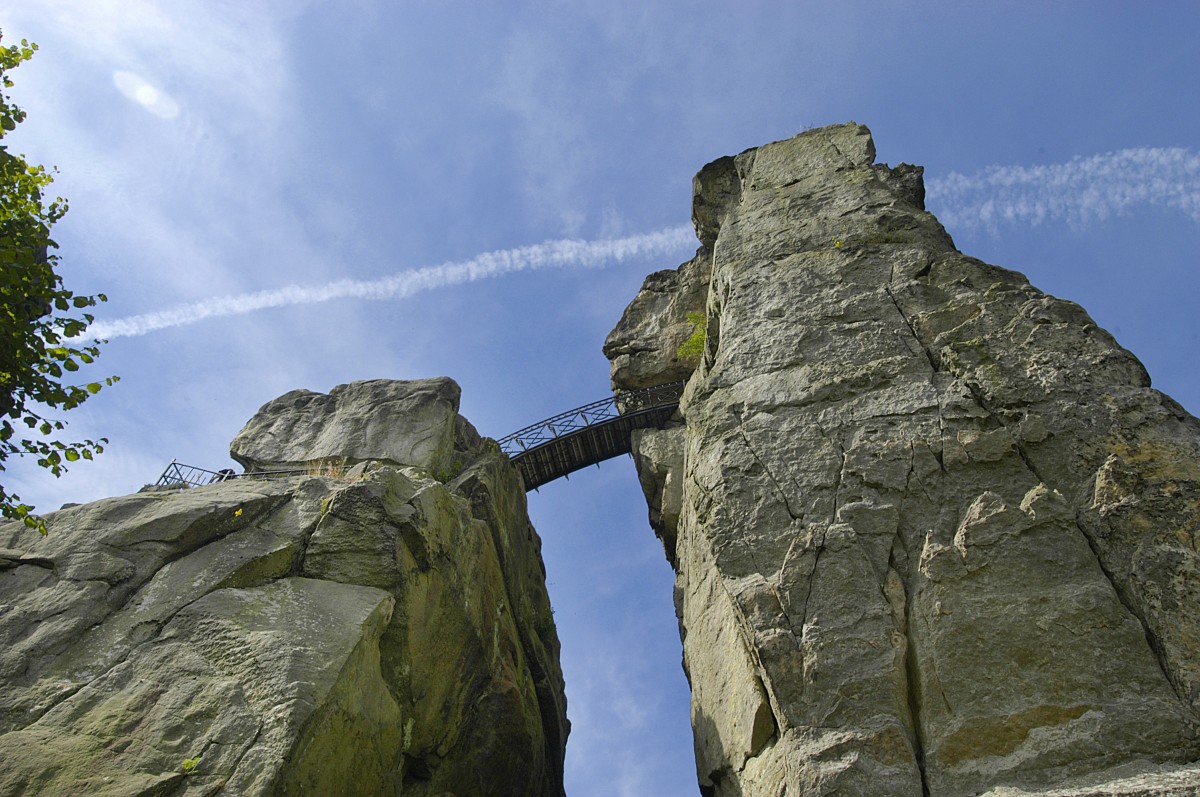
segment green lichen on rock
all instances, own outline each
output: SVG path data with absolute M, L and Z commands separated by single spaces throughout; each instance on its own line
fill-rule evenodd
M 687 362 L 696 362 L 703 354 L 707 331 L 707 317 L 701 312 L 689 312 L 686 317 L 687 322 L 691 325 L 692 331 L 690 337 L 677 348 L 676 355 L 680 360 Z

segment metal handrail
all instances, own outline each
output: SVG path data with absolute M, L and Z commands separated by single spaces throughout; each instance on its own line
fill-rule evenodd
M 686 382 L 681 381 L 637 390 L 617 392 L 614 396 L 596 401 L 568 411 L 531 425 L 498 440 L 501 450 L 512 458 L 559 438 L 604 421 L 678 403 Z
M 172 460 L 165 469 L 157 481 L 155 486 L 166 487 L 191 487 L 220 482 L 232 478 L 236 478 L 236 474 L 232 470 L 222 471 L 213 471 L 180 463 L 176 460 Z
M 155 484 L 160 487 L 173 488 L 190 488 L 232 480 L 294 476 L 309 474 L 311 469 L 299 469 L 237 473 L 232 468 L 215 471 L 195 466 L 187 465 L 172 459 Z
M 512 458 L 589 427 L 618 418 L 635 415 L 678 403 L 686 382 L 680 381 L 642 389 L 617 392 L 611 397 L 592 402 L 531 425 L 497 440 L 502 452 Z M 189 488 L 236 479 L 282 477 L 309 474 L 312 469 L 303 469 L 236 473 L 231 468 L 216 471 L 172 461 L 157 481 L 156 486 L 170 488 Z

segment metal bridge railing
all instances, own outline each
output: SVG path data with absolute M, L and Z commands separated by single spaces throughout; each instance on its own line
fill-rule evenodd
M 498 442 L 502 451 L 512 459 L 585 429 L 623 418 L 627 418 L 678 403 L 686 382 L 681 381 L 643 389 L 617 392 L 614 396 L 590 403 L 544 420 L 501 438 Z M 307 474 L 318 475 L 314 470 L 306 469 L 237 473 L 231 469 L 213 470 L 183 464 L 173 460 L 166 468 L 155 484 L 161 487 L 189 488 L 236 479 L 282 477 Z
M 556 439 L 588 427 L 624 416 L 632 415 L 659 407 L 678 403 L 686 382 L 681 381 L 643 389 L 618 392 L 612 397 L 596 401 L 557 415 L 522 429 L 498 440 L 502 452 L 512 457 L 551 442 Z
M 173 459 L 157 481 L 155 486 L 166 487 L 192 487 L 215 483 L 239 477 L 232 469 L 213 471 L 198 467 L 182 464 Z
M 276 478 L 300 475 L 320 475 L 320 470 L 314 468 L 236 473 L 233 469 L 224 469 L 216 471 L 184 464 L 173 460 L 166 468 L 156 483 L 156 486 L 171 488 L 189 488 L 233 480 Z

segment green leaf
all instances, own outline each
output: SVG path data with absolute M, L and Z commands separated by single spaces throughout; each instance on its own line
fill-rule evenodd
M 67 347 L 61 341 L 82 335 L 95 318 L 84 311 L 108 297 L 77 295 L 65 286 L 59 271 L 58 243 L 52 238 L 52 226 L 67 213 L 70 204 L 62 197 L 48 199 L 57 169 L 26 161 L 0 143 L 0 350 L 3 354 L 0 376 L 0 417 L 9 418 L 0 423 L 0 473 L 9 456 L 28 456 L 57 477 L 65 471 L 65 463 L 91 458 L 104 449 L 93 442 L 67 444 L 52 437 L 65 429 L 63 421 L 43 418 L 41 413 L 70 410 L 116 380 L 112 378 L 83 385 L 62 385 L 63 372 L 77 372 L 83 364 L 91 364 L 100 352 L 95 346 Z M 23 110 L 10 102 L 5 90 L 14 86 L 10 72 L 35 54 L 38 46 L 23 40 L 20 46 L 0 46 L 0 140 L 26 118 Z M 25 525 L 46 534 L 45 524 L 0 484 L 0 517 L 25 521 Z M 14 427 L 18 420 L 40 433 L 39 439 L 16 439 Z

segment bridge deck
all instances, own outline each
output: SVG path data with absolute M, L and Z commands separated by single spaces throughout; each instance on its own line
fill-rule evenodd
M 513 456 L 511 460 L 521 474 L 527 491 L 535 488 L 586 467 L 631 451 L 631 434 L 634 429 L 661 427 L 674 414 L 677 404 L 659 406 L 629 415 L 624 415 L 585 427 Z
M 634 429 L 661 427 L 675 412 L 683 386 L 682 382 L 635 391 L 621 392 L 610 398 L 588 404 L 525 428 L 500 440 L 501 447 L 522 475 L 527 490 L 535 489 L 553 480 L 602 461 L 631 451 L 631 434 Z

